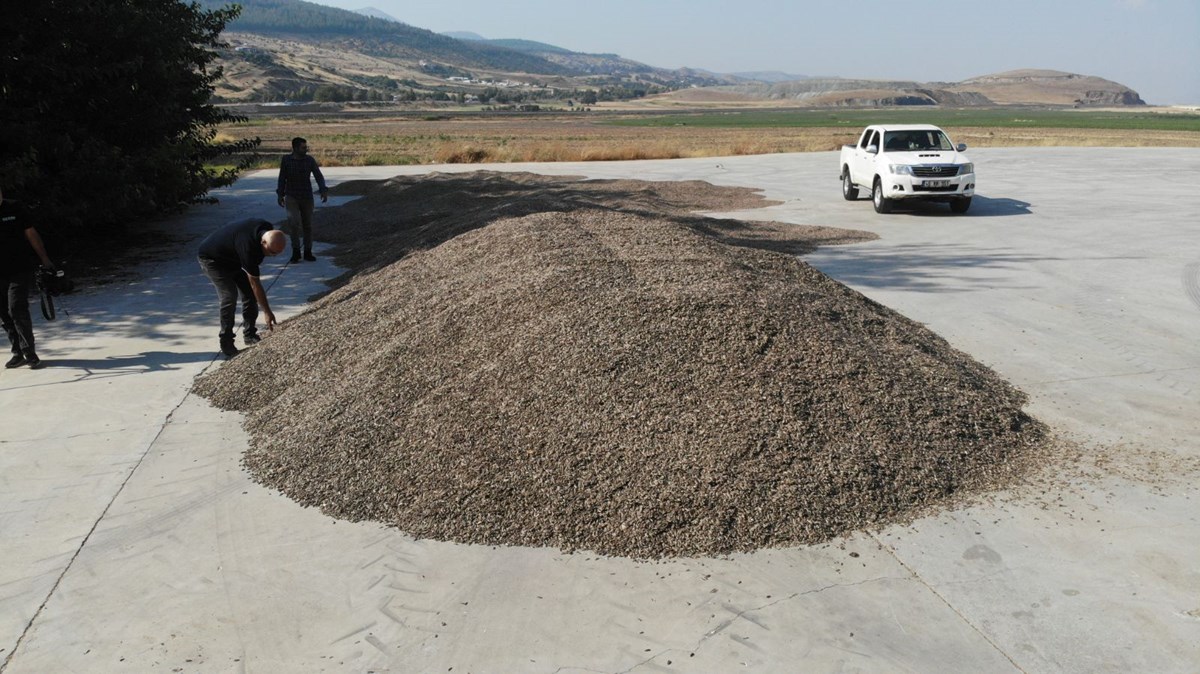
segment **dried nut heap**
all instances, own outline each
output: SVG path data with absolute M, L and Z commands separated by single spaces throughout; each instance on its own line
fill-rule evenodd
M 793 256 L 757 249 L 773 238 L 729 234 L 737 225 L 686 215 L 683 208 L 713 205 L 698 198 L 665 201 L 647 184 L 621 180 L 626 200 L 605 193 L 557 211 L 562 190 L 586 191 L 587 181 L 478 174 L 389 181 L 324 224 L 345 244 L 341 254 L 361 270 L 256 347 L 199 380 L 197 390 L 223 408 L 245 411 L 252 444 L 243 461 L 256 480 L 336 517 L 389 523 L 415 536 L 470 543 L 560 547 L 642 558 L 707 555 L 813 542 L 908 515 L 954 494 L 1003 486 L 1022 473 L 1047 431 L 1022 412 L 1023 394 L 925 328 L 841 285 Z M 452 192 L 461 209 L 419 222 L 396 217 L 417 189 L 427 194 Z M 488 188 L 515 180 L 544 211 L 497 218 L 481 213 L 530 206 L 489 202 Z M 827 242 L 831 232 L 792 228 L 790 247 L 807 232 Z M 691 189 L 710 196 L 724 190 L 700 183 Z M 754 249 L 721 242 L 750 240 Z

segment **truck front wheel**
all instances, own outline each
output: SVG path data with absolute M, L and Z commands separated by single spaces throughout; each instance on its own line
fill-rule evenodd
M 856 200 L 859 195 L 859 190 L 852 181 L 848 167 L 844 167 L 842 178 L 842 191 L 844 199 L 850 201 Z
M 892 212 L 894 204 L 894 200 L 884 197 L 882 184 L 880 178 L 876 177 L 873 184 L 872 197 L 874 209 L 877 213 L 884 214 Z
M 966 197 L 962 198 L 956 198 L 950 202 L 950 209 L 955 213 L 961 214 L 967 212 L 971 204 L 972 198 L 970 197 Z

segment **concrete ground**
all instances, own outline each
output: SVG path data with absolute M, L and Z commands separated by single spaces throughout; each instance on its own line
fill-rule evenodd
M 420 540 L 378 525 L 337 522 L 250 482 L 238 463 L 247 440 L 236 414 L 220 412 L 189 393 L 195 375 L 215 366 L 214 294 L 193 259 L 197 239 L 222 222 L 249 215 L 277 218 L 272 172 L 253 173 L 220 194 L 221 205 L 198 207 L 166 224 L 183 239 L 117 282 L 62 299 L 71 316 L 35 325 L 46 369 L 0 371 L 0 668 L 4 673 L 76 671 L 718 672 L 747 671 L 1195 672 L 1200 666 L 1200 526 L 1196 462 L 1200 455 L 1200 190 L 1200 151 L 1193 149 L 1009 149 L 974 150 L 981 192 L 968 216 L 953 216 L 941 205 L 876 216 L 867 200 L 844 202 L 832 153 L 617 163 L 487 166 L 491 169 L 666 180 L 693 179 L 760 188 L 783 204 L 738 216 L 864 229 L 881 234 L 877 242 L 821 249 L 807 259 L 836 279 L 930 327 L 1031 394 L 1030 411 L 1104 462 L 1101 470 L 1044 486 L 1037 493 L 959 509 L 824 545 L 653 563 L 537 549 L 484 547 Z M 325 261 L 288 266 L 279 258 L 266 266 L 274 308 L 285 319 L 335 270 Z M 428 172 L 430 166 L 328 170 L 330 181 Z

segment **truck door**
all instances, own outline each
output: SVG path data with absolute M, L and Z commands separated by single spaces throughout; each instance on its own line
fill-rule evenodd
M 851 166 L 852 179 L 855 183 L 861 185 L 869 185 L 873 177 L 873 171 L 875 156 L 867 152 L 867 148 L 873 145 L 878 148 L 880 141 L 880 136 L 878 130 L 867 128 L 854 152 L 854 160 Z

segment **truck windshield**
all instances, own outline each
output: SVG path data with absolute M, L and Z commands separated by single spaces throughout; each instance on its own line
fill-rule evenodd
M 885 131 L 884 152 L 900 152 L 930 150 L 948 151 L 953 149 L 951 143 L 944 133 L 938 130 L 910 130 L 906 131 Z

